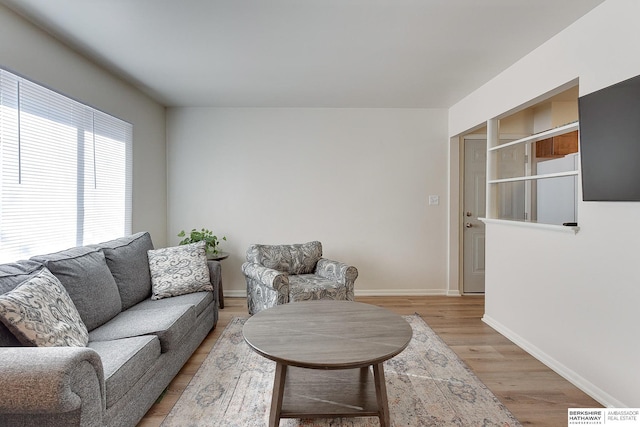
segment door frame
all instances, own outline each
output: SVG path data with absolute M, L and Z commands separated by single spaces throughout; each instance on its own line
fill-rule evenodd
M 462 158 L 461 153 L 464 141 L 462 135 L 458 135 L 450 138 L 449 145 L 449 201 L 448 224 L 448 277 L 446 293 L 447 296 L 462 296 L 462 284 L 461 280 L 463 267 L 462 263 L 463 259 L 462 248 L 462 216 L 461 212 L 462 198 L 462 192 L 461 185 L 463 185 L 462 174 Z
M 467 220 L 464 213 L 465 209 L 464 201 L 465 193 L 465 172 L 466 168 L 465 147 L 466 141 L 480 140 L 487 141 L 487 134 L 467 134 L 460 137 L 460 196 L 459 219 L 460 239 L 460 270 L 459 291 L 461 295 L 484 295 L 484 292 L 474 292 L 466 293 L 464 285 L 465 276 L 464 271 L 464 252 L 464 232 L 465 224 Z M 477 215 L 482 218 L 486 217 L 486 207 L 484 213 Z M 487 180 L 485 172 L 485 176 L 484 184 L 486 193 Z M 485 170 L 486 172 L 486 161 L 485 163 Z
M 448 276 L 446 296 L 463 296 L 463 236 L 462 229 L 464 225 L 463 205 L 464 165 L 464 139 L 487 139 L 487 133 L 473 133 L 487 125 L 484 123 L 466 133 L 450 137 L 449 146 L 449 197 L 448 230 L 449 235 L 448 244 Z M 523 136 L 517 134 L 506 134 L 500 139 L 518 139 Z
M 471 130 L 469 133 L 463 134 L 450 138 L 449 149 L 449 236 L 448 272 L 447 296 L 460 296 L 464 295 L 463 286 L 464 274 L 463 276 L 464 260 L 463 232 L 464 222 L 463 208 L 464 186 L 464 139 L 487 139 L 487 133 L 475 133 Z M 478 127 L 476 131 L 486 125 L 486 123 Z M 480 295 L 478 294 L 468 294 L 471 295 Z

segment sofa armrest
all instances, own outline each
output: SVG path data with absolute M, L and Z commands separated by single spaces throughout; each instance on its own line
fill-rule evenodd
M 278 292 L 278 294 L 283 294 L 288 296 L 289 292 L 289 280 L 287 274 L 277 270 L 271 269 L 255 263 L 245 262 L 242 266 L 242 272 L 246 277 L 255 281 Z
M 315 274 L 324 278 L 335 281 L 348 286 L 353 290 L 353 286 L 354 282 L 358 276 L 358 272 L 356 268 L 340 262 L 331 260 L 325 258 L 321 258 L 316 265 Z
M 93 416 L 101 419 L 106 406 L 105 383 L 102 363 L 97 351 L 84 347 L 0 347 L 0 414 L 39 414 L 67 412 L 76 410 L 86 405 Z M 93 398 L 94 402 L 82 402 Z

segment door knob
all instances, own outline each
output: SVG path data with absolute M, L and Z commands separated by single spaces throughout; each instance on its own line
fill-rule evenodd
M 468 221 L 465 225 L 466 228 L 472 228 L 472 224 L 469 222 Z
M 472 216 L 472 212 L 468 211 L 467 210 L 466 215 L 467 217 L 471 217 Z

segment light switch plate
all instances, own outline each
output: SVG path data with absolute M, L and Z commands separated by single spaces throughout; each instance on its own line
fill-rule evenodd
M 428 199 L 429 203 L 429 205 L 439 205 L 439 196 L 437 195 L 429 195 Z

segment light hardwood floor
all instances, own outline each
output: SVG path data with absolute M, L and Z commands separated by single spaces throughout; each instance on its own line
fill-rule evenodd
M 601 407 L 601 405 L 481 321 L 484 310 L 484 296 L 449 297 L 429 296 L 425 297 L 358 297 L 357 301 L 381 306 L 402 315 L 418 313 L 429 325 L 459 356 L 514 415 L 523 425 L 556 427 L 567 425 L 567 409 L 574 407 Z M 220 317 L 217 325 L 171 383 L 165 394 L 149 411 L 137 427 L 152 427 L 160 425 L 208 354 L 221 332 L 234 316 L 248 316 L 245 298 L 225 298 L 225 308 L 220 311 Z

